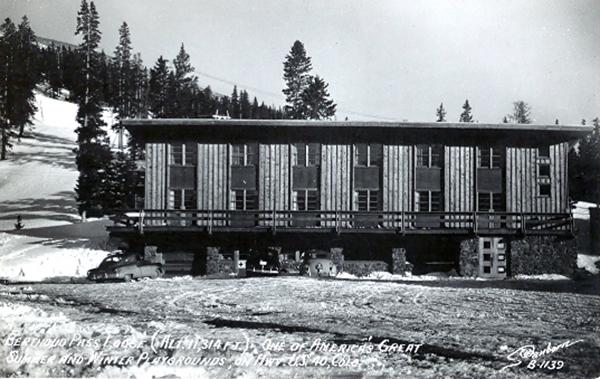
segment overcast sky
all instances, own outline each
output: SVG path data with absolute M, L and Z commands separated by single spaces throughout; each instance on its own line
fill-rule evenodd
M 102 35 L 101 47 L 111 56 L 118 42 L 118 30 L 123 21 L 129 24 L 134 52 L 140 52 L 146 66 L 152 67 L 160 55 L 172 61 L 183 42 L 198 73 L 200 85 L 209 85 L 216 91 L 230 96 L 234 84 L 267 104 L 284 105 L 283 62 L 295 40 L 302 41 L 313 64 L 313 72 L 328 82 L 331 96 L 338 105 L 338 119 L 435 121 L 435 110 L 443 101 L 449 121 L 458 121 L 465 98 L 469 100 L 475 120 L 482 123 L 498 123 L 510 112 L 514 101 L 523 100 L 531 106 L 534 124 L 553 124 L 557 118 L 561 124 L 579 124 L 582 118 L 590 120 L 600 115 L 600 0 L 388 0 L 304 0 L 96 0 Z M 80 0 L 0 0 L 0 16 L 18 23 L 25 14 L 38 36 L 79 44 L 82 40 L 74 34 Z

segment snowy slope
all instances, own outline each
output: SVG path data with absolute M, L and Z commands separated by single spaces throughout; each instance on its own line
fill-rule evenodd
M 76 146 L 76 119 L 77 105 L 37 94 L 36 99 L 38 110 L 35 116 L 33 128 L 21 141 L 15 141 L 6 161 L 0 161 L 0 277 L 23 280 L 41 280 L 48 277 L 61 276 L 81 276 L 105 256 L 107 252 L 98 249 L 107 239 L 103 224 L 90 224 L 87 232 L 81 234 L 74 189 L 78 175 L 73 150 Z M 18 214 L 22 219 L 23 229 L 15 235 L 15 225 Z M 107 111 L 104 116 L 106 121 L 111 122 L 112 116 Z M 91 229 L 102 231 L 100 235 Z

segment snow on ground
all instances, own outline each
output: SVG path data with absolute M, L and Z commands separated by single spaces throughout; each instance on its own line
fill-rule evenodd
M 0 285 L 0 358 L 0 376 L 67 377 L 103 377 L 306 378 L 310 377 L 393 378 L 593 378 L 599 375 L 600 324 L 597 317 L 600 301 L 597 293 L 580 293 L 570 285 L 545 290 L 540 286 L 516 289 L 521 283 L 456 281 L 454 287 L 438 282 L 409 283 L 354 281 L 294 277 L 202 280 L 185 278 L 146 280 L 129 283 Z M 536 363 L 555 361 L 552 367 L 528 367 L 534 359 L 530 352 L 540 353 L 550 345 L 556 349 L 539 356 Z M 17 337 L 29 342 L 15 346 Z M 525 345 L 529 350 L 519 355 Z

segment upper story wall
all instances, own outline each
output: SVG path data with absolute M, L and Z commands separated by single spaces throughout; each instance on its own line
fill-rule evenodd
M 267 210 L 393 211 L 448 212 L 499 211 L 537 213 L 562 213 L 568 211 L 567 164 L 568 143 L 533 147 L 413 145 L 368 143 L 266 143 L 250 142 L 233 144 L 183 142 L 147 143 L 146 209 Z

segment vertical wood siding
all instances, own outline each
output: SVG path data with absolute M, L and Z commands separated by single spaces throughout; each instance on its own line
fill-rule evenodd
M 566 211 L 568 207 L 567 180 L 567 147 L 565 143 L 550 146 L 550 158 L 539 157 L 538 148 L 507 148 L 507 172 L 506 177 L 507 211 L 515 212 L 553 213 Z M 550 177 L 540 177 L 538 167 L 540 163 L 550 163 Z M 550 184 L 550 196 L 539 196 L 539 184 Z
M 268 145 L 260 145 L 259 152 L 259 182 L 258 186 L 259 194 L 259 209 L 264 210 L 282 210 L 291 209 L 290 200 L 290 166 L 289 145 L 279 144 L 272 144 Z
M 228 206 L 229 195 L 228 186 L 228 145 L 224 144 L 198 144 L 197 179 L 197 193 L 198 209 L 205 210 L 226 210 Z
M 413 150 L 412 146 L 384 145 L 383 150 L 383 178 L 382 182 L 383 196 L 383 210 L 392 212 L 411 211 L 413 202 L 413 184 L 414 180 L 413 169 Z
M 352 161 L 351 157 L 352 151 L 352 145 L 335 145 L 323 144 L 321 151 L 321 209 L 331 211 L 346 211 L 351 210 L 353 200 L 351 176 L 352 168 Z M 327 222 L 324 226 L 334 226 L 334 222 Z
M 146 166 L 145 189 L 145 209 L 166 209 L 166 193 L 168 184 L 167 171 L 167 145 L 164 143 L 146 143 Z
M 475 190 L 475 147 L 453 146 L 446 146 L 444 149 L 444 160 L 445 164 L 444 171 L 444 210 L 448 212 L 471 212 L 475 210 L 474 206 Z M 465 227 L 467 224 L 455 223 L 451 223 L 447 226 L 454 227 Z M 451 219 L 460 219 L 462 216 L 456 216 Z

